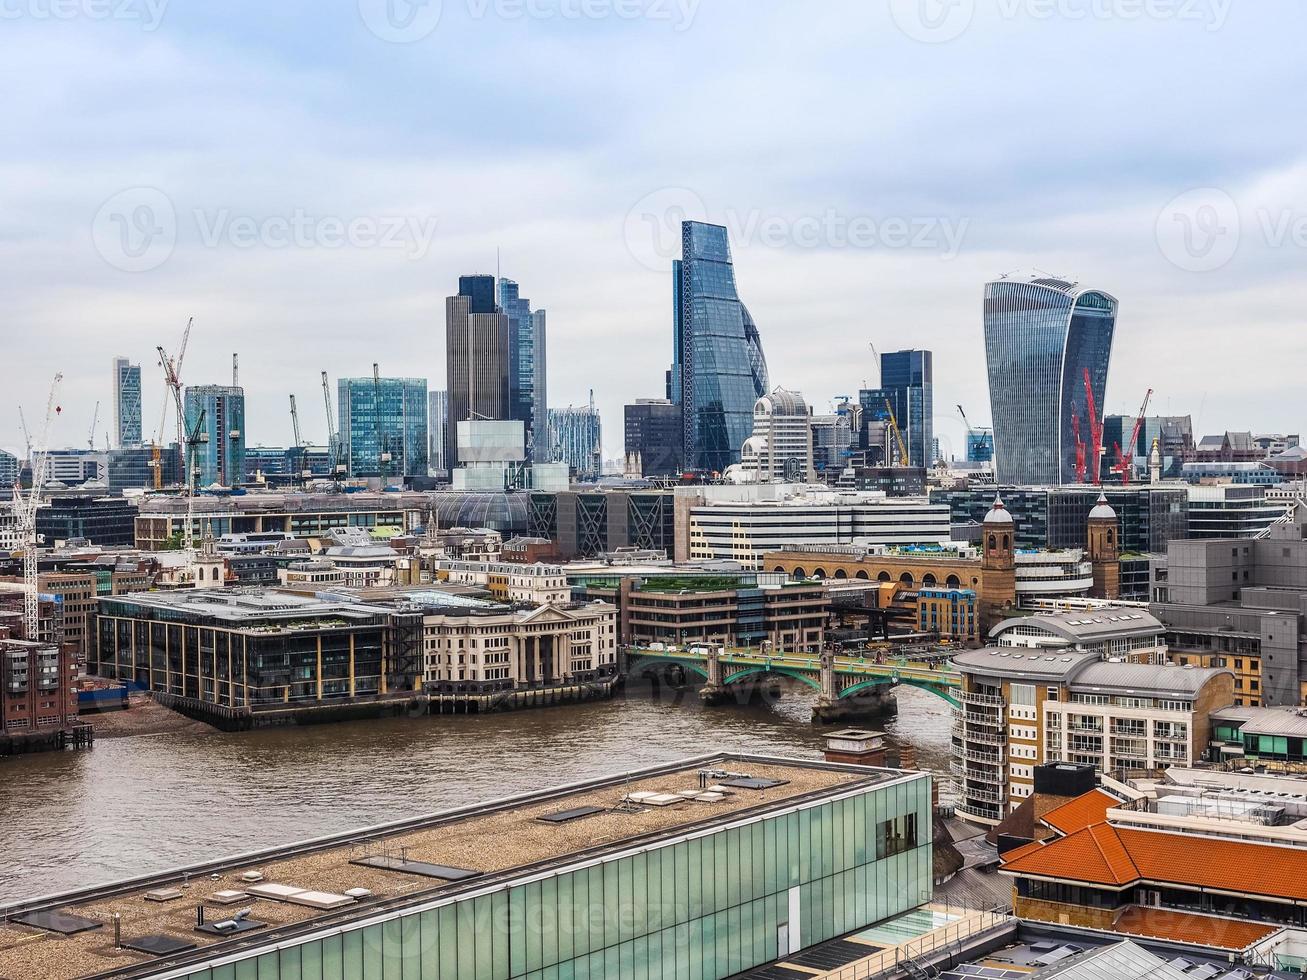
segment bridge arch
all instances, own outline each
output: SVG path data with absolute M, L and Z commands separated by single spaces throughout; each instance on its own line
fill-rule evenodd
M 948 688 L 925 680 L 893 676 L 887 677 L 870 678 L 850 686 L 840 692 L 839 698 L 851 697 L 863 691 L 888 684 L 892 686 L 911 686 L 928 692 L 942 699 L 954 707 L 960 707 L 961 703 Z
M 820 692 L 821 686 L 819 679 L 808 676 L 804 672 L 788 668 L 770 665 L 760 665 L 745 668 L 725 675 L 722 681 L 723 686 L 727 686 L 751 676 L 771 675 L 788 677 L 801 682 Z

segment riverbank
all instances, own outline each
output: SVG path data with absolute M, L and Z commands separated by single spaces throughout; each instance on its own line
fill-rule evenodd
M 92 726 L 96 740 L 161 735 L 196 735 L 217 734 L 219 730 L 204 722 L 193 719 L 160 705 L 148 696 L 134 693 L 129 699 L 127 709 L 82 715 L 81 720 Z

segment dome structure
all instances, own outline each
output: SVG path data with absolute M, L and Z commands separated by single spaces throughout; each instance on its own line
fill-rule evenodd
M 1012 516 L 1007 510 L 1000 496 L 996 495 L 994 503 L 991 509 L 987 514 L 983 522 L 985 526 L 1006 525 L 1013 525 L 1014 523 Z
M 1095 506 L 1088 515 L 1088 519 L 1092 521 L 1103 520 L 1116 522 L 1117 515 L 1114 509 L 1110 506 L 1104 492 L 1100 494 Z

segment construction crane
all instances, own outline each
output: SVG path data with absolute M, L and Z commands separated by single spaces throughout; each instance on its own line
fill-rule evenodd
M 14 534 L 23 554 L 24 616 L 25 639 L 35 643 L 39 638 L 38 537 L 36 530 L 37 511 L 40 505 L 42 488 L 49 470 L 49 442 L 54 419 L 61 414 L 61 408 L 56 401 L 63 374 L 55 374 L 49 393 L 46 416 L 35 454 L 29 448 L 29 458 L 32 471 L 31 488 L 25 499 L 16 480 L 13 495 Z
M 1089 368 L 1084 368 L 1083 379 L 1086 396 L 1091 438 L 1088 463 L 1093 469 L 1093 485 L 1102 485 L 1101 461 L 1103 442 L 1103 420 L 1098 413 Z
M 1123 485 L 1129 485 L 1132 477 L 1133 460 L 1140 433 L 1145 422 L 1148 408 L 1154 392 L 1150 387 L 1147 392 L 1135 421 L 1129 440 L 1124 451 L 1118 445 L 1117 452 L 1117 463 L 1113 471 L 1121 473 Z
M 26 423 L 22 405 L 18 407 L 20 423 L 24 436 L 26 451 L 25 462 L 30 466 L 32 462 L 32 442 L 30 432 Z
M 98 422 L 98 418 L 101 402 L 97 399 L 93 415 L 93 419 L 88 434 L 88 445 L 90 449 L 94 450 L 95 446 L 95 434 Z
M 884 403 L 888 413 L 891 429 L 896 440 L 900 456 L 900 466 L 910 466 L 911 464 L 906 445 L 890 400 L 886 399 Z
M 289 397 L 294 444 L 293 458 L 298 469 L 296 473 L 298 479 L 305 483 L 311 479 L 312 472 L 306 460 L 303 444 L 295 394 L 291 393 Z
M 1080 413 L 1073 411 L 1072 418 L 1072 427 L 1075 444 L 1076 457 L 1075 461 L 1076 483 L 1081 484 L 1085 483 L 1087 470 L 1086 455 L 1086 448 L 1081 431 Z
M 348 474 L 348 468 L 342 461 L 342 449 L 332 409 L 328 373 L 323 371 L 321 376 L 328 435 L 328 445 L 329 455 L 332 461 L 332 478 L 338 483 Z
M 182 474 L 187 502 L 186 522 L 183 531 L 183 547 L 191 551 L 194 546 L 193 521 L 194 485 L 190 462 L 190 445 L 185 426 L 185 414 L 182 383 L 180 374 L 193 324 L 193 318 L 189 318 L 177 356 L 172 359 L 161 345 L 156 348 L 164 374 L 166 386 L 172 395 L 176 416 L 178 446 L 181 457 Z

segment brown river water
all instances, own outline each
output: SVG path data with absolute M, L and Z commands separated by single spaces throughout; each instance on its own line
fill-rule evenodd
M 612 701 L 481 716 L 401 718 L 313 727 L 291 727 L 236 734 L 164 735 L 98 740 L 93 750 L 0 758 L 0 903 L 45 895 L 568 782 L 725 749 L 806 757 L 820 755 L 823 729 L 810 724 L 811 693 L 787 688 L 779 702 L 703 708 L 692 691 L 661 693 L 635 686 Z M 918 689 L 900 688 L 898 715 L 880 725 L 898 742 L 914 746 L 919 764 L 940 776 L 942 799 L 953 797 L 948 780 L 950 708 L 943 700 Z

